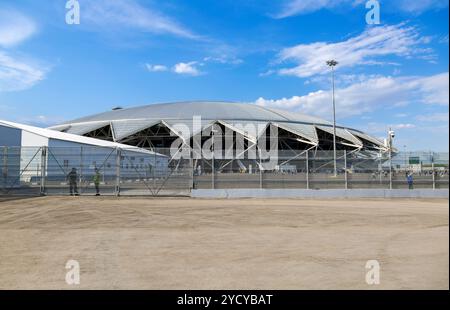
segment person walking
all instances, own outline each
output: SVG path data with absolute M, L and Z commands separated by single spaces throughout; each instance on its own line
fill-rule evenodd
M 100 184 L 101 176 L 100 172 L 98 168 L 97 169 L 96 167 L 95 172 L 93 179 L 96 191 L 96 196 L 100 196 Z
M 77 196 L 79 195 L 78 188 L 78 183 L 77 185 L 78 178 L 78 174 L 76 168 L 72 168 L 71 172 L 67 175 L 67 178 L 69 183 L 70 191 L 70 195 L 72 196 L 75 194 Z
M 407 179 L 408 187 L 410 190 L 413 190 L 414 186 L 413 176 L 412 173 L 408 173 L 407 175 Z

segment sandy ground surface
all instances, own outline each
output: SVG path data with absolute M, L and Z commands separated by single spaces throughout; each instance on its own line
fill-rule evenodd
M 449 289 L 449 208 L 447 200 L 256 200 L 208 200 L 180 199 L 51 197 L 0 201 L 0 289 L 330 289 Z M 369 286 L 365 281 L 367 261 L 376 259 L 381 264 L 381 285 Z M 77 260 L 81 268 L 81 284 L 75 287 L 67 285 L 65 263 L 71 259 Z

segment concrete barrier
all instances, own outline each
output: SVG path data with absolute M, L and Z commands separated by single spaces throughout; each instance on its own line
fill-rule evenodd
M 414 189 L 416 190 L 400 189 L 389 190 L 381 189 L 359 189 L 343 190 L 339 189 L 319 190 L 291 189 L 217 189 L 213 190 L 209 189 L 192 190 L 191 197 L 196 198 L 220 198 L 224 199 L 243 198 L 293 198 L 316 199 L 355 198 L 434 198 L 449 199 L 449 189 Z

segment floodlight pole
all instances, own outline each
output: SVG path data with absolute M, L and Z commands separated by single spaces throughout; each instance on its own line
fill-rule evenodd
M 392 172 L 393 174 L 392 165 L 392 158 L 393 140 L 395 135 L 391 128 L 389 128 L 388 137 L 389 156 L 389 187 L 391 191 L 393 188 L 393 177 Z
M 333 147 L 334 167 L 334 176 L 337 177 L 337 165 L 336 144 L 336 118 L 335 97 L 335 78 L 334 67 L 339 63 L 335 60 L 330 60 L 326 62 L 329 67 L 331 67 L 332 75 L 332 94 L 333 114 Z

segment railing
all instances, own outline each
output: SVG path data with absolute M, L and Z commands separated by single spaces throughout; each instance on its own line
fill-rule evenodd
M 390 159 L 389 154 L 374 155 L 348 151 L 337 151 L 336 170 L 335 175 L 333 152 L 311 150 L 307 151 L 302 150 L 280 151 L 271 158 L 239 158 L 216 156 L 208 159 L 196 156 L 187 158 L 173 157 L 170 149 L 157 149 L 150 151 L 135 149 L 116 149 L 93 147 L 64 148 L 58 147 L 0 147 L 0 195 L 61 195 L 70 194 L 71 186 L 73 194 L 88 195 L 97 194 L 97 187 L 102 195 L 168 195 L 172 196 L 189 195 L 192 189 L 231 189 L 235 188 L 288 189 L 394 189 L 408 188 L 449 189 L 449 153 L 396 153 Z

